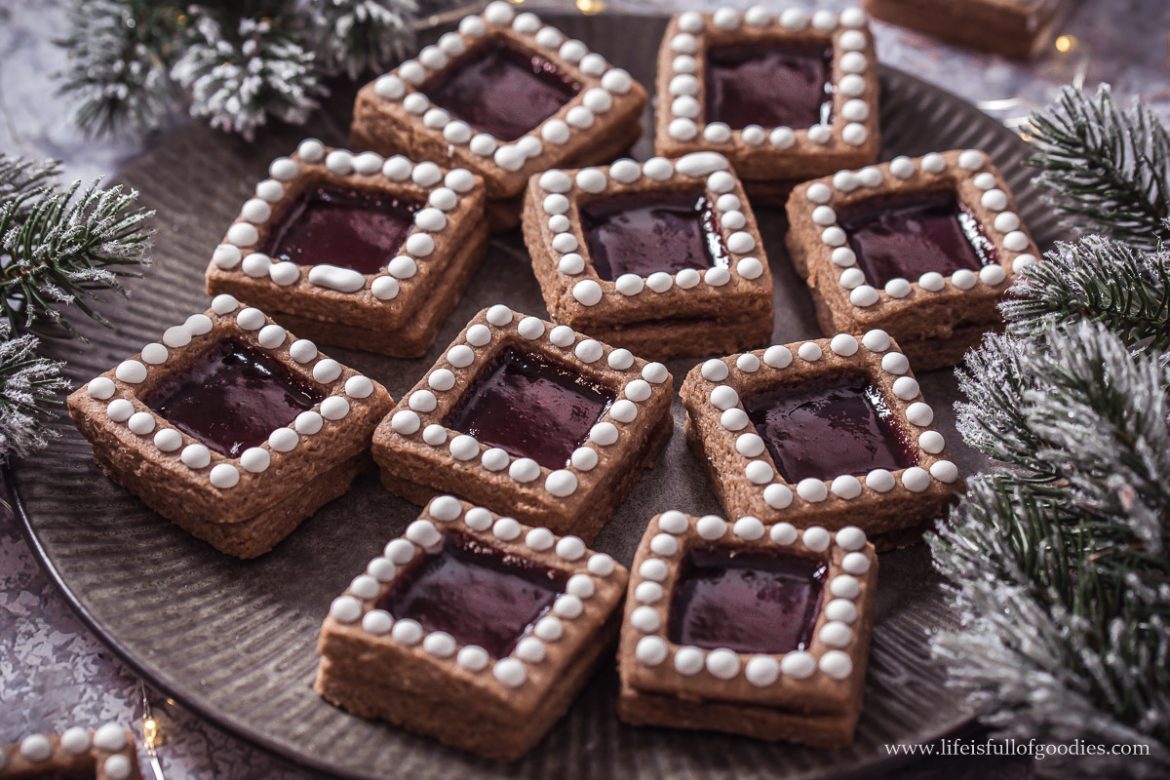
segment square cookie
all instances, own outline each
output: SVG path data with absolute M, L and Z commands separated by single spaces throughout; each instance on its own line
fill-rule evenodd
M 782 196 L 796 182 L 875 161 L 880 147 L 877 58 L 865 14 L 855 7 L 838 14 L 823 10 L 810 14 L 792 7 L 776 13 L 758 5 L 745 13 L 726 7 L 709 14 L 689 11 L 674 17 L 667 27 L 658 58 L 655 151 L 669 158 L 700 150 L 718 151 L 728 157 L 754 197 L 782 202 Z
M 547 171 L 530 179 L 523 219 L 525 241 L 551 318 L 650 359 L 723 354 L 767 343 L 773 330 L 772 279 L 756 221 L 742 187 L 723 155 L 698 151 L 674 161 L 656 157 L 641 164 L 625 158 L 605 167 Z
M 714 515 L 698 518 L 670 510 L 652 518 L 638 548 L 631 571 L 619 649 L 621 686 L 617 711 L 625 723 L 724 732 L 768 740 L 783 740 L 830 747 L 849 746 L 860 713 L 872 622 L 878 561 L 860 528 L 845 527 L 833 533 L 817 525 L 799 530 L 787 521 L 768 526 L 750 515 L 730 523 Z
M 924 402 L 906 356 L 886 333 L 875 329 L 860 339 L 848 334 L 705 361 L 688 374 L 679 392 L 687 414 L 688 443 L 705 468 L 725 512 L 730 516 L 751 515 L 764 521 L 822 525 L 833 530 L 855 524 L 884 544 L 902 540 L 890 532 L 909 532 L 944 514 L 958 488 L 958 469 L 948 457 L 943 436 L 931 428 L 934 411 Z
M 662 364 L 643 361 L 624 348 L 613 348 L 571 330 L 497 305 L 477 313 L 444 354 L 375 431 L 372 451 L 386 489 L 422 506 L 435 494 L 450 492 L 532 525 L 546 525 L 557 533 L 574 533 L 589 542 L 611 517 L 643 470 L 651 467 L 671 431 L 672 377 Z
M 500 760 L 515 760 L 532 748 L 564 714 L 616 637 L 628 572 L 607 555 L 590 551 L 578 536 L 559 537 L 542 527 L 530 527 L 449 496 L 440 496 L 351 583 L 345 594 L 334 600 L 322 628 L 318 650 L 322 657 L 315 689 L 328 700 L 359 716 L 379 718 L 463 750 Z
M 1018 59 L 1025 59 L 1042 53 L 1053 37 L 1057 26 L 1065 20 L 1076 4 L 1075 0 L 862 0 L 864 8 L 877 19 L 916 30 L 945 41 Z
M 920 371 L 959 363 L 967 350 L 980 342 L 984 333 L 1002 326 L 998 306 L 1020 268 L 1035 261 L 1040 252 L 1023 224 L 1007 183 L 983 151 L 967 150 L 928 154 L 920 158 L 899 157 L 889 163 L 837 174 L 796 187 L 788 201 L 789 231 L 786 238 L 790 259 L 810 288 L 823 334 L 883 329 L 893 336 Z
M 456 32 L 448 33 L 391 72 L 364 86 L 357 96 L 351 133 L 352 146 L 388 154 L 397 151 L 468 168 L 485 179 L 488 199 L 487 213 L 494 230 L 507 230 L 519 224 L 521 195 L 529 176 L 544 169 L 605 162 L 617 156 L 641 136 L 641 115 L 646 103 L 646 91 L 622 69 L 616 69 L 578 40 L 571 40 L 530 12 L 516 13 L 508 2 L 492 2 L 481 14 L 464 17 Z
M 160 342 L 147 343 L 140 352 L 78 389 L 67 399 L 70 418 L 93 447 L 95 459 L 109 477 L 139 497 L 150 508 L 221 551 L 240 558 L 253 558 L 271 549 L 317 509 L 347 491 L 353 478 L 367 465 L 371 432 L 394 404 L 384 387 L 320 353 L 311 340 L 299 339 L 255 308 L 241 306 L 234 297 L 223 293 L 213 300 L 211 309 L 163 332 Z
M 457 303 L 487 249 L 483 181 L 465 169 L 445 170 L 430 162 L 415 163 L 400 155 L 384 159 L 373 151 L 356 154 L 308 139 L 300 143 L 294 156 L 275 159 L 269 169 L 270 178 L 260 183 L 216 249 L 205 273 L 208 294 L 228 293 L 271 314 L 277 321 L 318 342 L 397 357 L 424 356 L 443 321 Z
M 141 780 L 133 732 L 114 724 L 107 724 L 95 730 L 81 727 L 72 727 L 57 735 L 30 734 L 11 746 L 0 745 L 0 780 L 27 780 L 63 778 L 92 778 L 96 780 Z

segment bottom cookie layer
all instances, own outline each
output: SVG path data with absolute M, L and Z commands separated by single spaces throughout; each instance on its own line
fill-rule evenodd
M 629 323 L 607 328 L 589 328 L 587 333 L 605 343 L 626 348 L 642 359 L 659 361 L 682 357 L 704 357 L 712 355 L 724 355 L 763 346 L 769 343 L 773 325 L 770 317 L 754 315 L 746 319 L 693 319 L 663 320 Z
M 585 684 L 600 656 L 611 651 L 619 626 L 621 612 L 617 610 L 594 640 L 584 645 L 582 654 L 573 660 L 533 712 L 517 712 L 475 688 L 465 690 L 436 673 L 413 675 L 410 669 L 393 664 L 359 642 L 339 635 L 323 636 L 321 646 L 323 655 L 314 689 L 327 700 L 359 717 L 379 718 L 416 733 L 431 737 L 449 746 L 500 761 L 515 761 L 533 748 L 562 717 Z
M 596 490 L 598 500 L 587 513 L 573 516 L 558 515 L 548 506 L 541 504 L 518 503 L 506 487 L 495 483 L 468 482 L 447 473 L 435 470 L 426 465 L 414 469 L 399 453 L 389 452 L 380 457 L 375 447 L 375 458 L 379 464 L 382 484 L 388 491 L 418 505 L 425 505 L 436 495 L 449 493 L 502 514 L 511 516 L 523 524 L 548 527 L 556 535 L 574 534 L 588 543 L 599 533 L 625 498 L 643 472 L 653 467 L 660 451 L 673 431 L 673 417 L 667 412 L 639 451 L 637 459 L 631 466 L 620 471 L 606 484 L 599 485 Z
M 304 520 L 325 504 L 345 494 L 356 476 L 369 465 L 368 453 L 362 452 L 342 462 L 289 492 L 288 496 L 256 515 L 241 522 L 221 523 L 192 511 L 172 494 L 154 489 L 149 478 L 144 482 L 113 467 L 96 449 L 95 460 L 110 479 L 136 495 L 150 508 L 192 535 L 206 542 L 221 552 L 243 559 L 255 558 L 269 551 L 292 532 Z
M 654 726 L 701 731 L 713 731 L 745 736 L 768 741 L 787 741 L 822 747 L 843 747 L 851 744 L 859 713 L 834 715 L 794 713 L 764 706 L 692 699 L 635 690 L 623 682 L 618 699 L 618 716 L 624 723 L 640 726 Z

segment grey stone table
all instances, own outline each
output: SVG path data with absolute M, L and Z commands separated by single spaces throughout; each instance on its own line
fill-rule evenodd
M 139 683 L 79 622 L 36 565 L 12 519 L 0 503 L 0 744 L 32 731 L 56 731 L 73 724 L 96 725 L 110 720 L 139 726 L 142 712 Z M 1170 30 L 1170 5 L 1163 0 L 1086 0 L 1065 30 L 1076 42 L 1070 55 L 1055 54 L 1026 66 L 946 46 L 914 33 L 877 23 L 878 48 L 882 61 L 912 72 L 985 107 L 1010 123 L 1051 98 L 1060 84 L 1080 78 L 1090 85 L 1109 81 L 1119 95 L 1142 97 L 1164 117 L 1170 117 L 1167 41 Z M 66 29 L 66 0 L 0 0 L 0 149 L 34 158 L 61 158 L 69 178 L 89 179 L 110 174 L 142 148 L 134 142 L 87 139 L 69 120 L 69 105 L 53 96 L 53 73 L 63 67 L 63 54 L 51 42 Z M 284 779 L 308 776 L 204 723 L 154 693 L 150 696 L 162 732 L 161 761 L 167 778 Z M 648 12 L 733 5 L 748 8 L 754 0 L 682 0 L 608 0 L 609 11 Z M 985 763 L 970 763 L 946 768 L 957 775 L 984 776 L 991 768 Z M 789 4 L 839 8 L 851 4 L 837 0 L 793 2 Z M 1027 775 L 1027 765 L 996 766 L 997 773 Z M 577 5 L 591 11 L 607 5 L 606 0 L 577 0 Z M 914 768 L 927 778 L 943 767 L 936 763 Z

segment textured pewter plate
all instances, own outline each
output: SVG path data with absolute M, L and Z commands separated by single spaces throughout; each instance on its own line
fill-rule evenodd
M 784 776 L 822 776 L 873 768 L 887 759 L 882 743 L 932 740 L 964 724 L 968 718 L 929 656 L 928 633 L 953 624 L 924 545 L 882 556 L 876 621 L 862 718 L 853 747 L 833 752 L 722 736 L 625 727 L 614 717 L 616 674 L 607 660 L 566 716 L 528 757 L 507 767 L 469 757 L 391 727 L 354 718 L 326 704 L 312 692 L 317 632 L 329 603 L 381 548 L 417 514 L 417 508 L 383 491 L 373 475 L 360 479 L 347 495 L 324 508 L 271 553 L 250 563 L 229 559 L 162 520 L 100 474 L 85 443 L 63 416 L 55 424 L 63 435 L 47 451 L 15 468 L 12 497 L 37 557 L 87 623 L 116 653 L 160 690 L 237 735 L 307 766 L 351 777 L 462 777 L 471 774 L 499 777 L 726 777 L 762 773 Z M 272 158 L 289 152 L 304 134 L 344 145 L 351 94 L 339 94 L 311 128 L 276 128 L 253 146 L 189 123 L 123 169 L 119 179 L 141 190 L 144 205 L 158 210 L 155 264 L 143 279 L 130 284 L 130 298 L 105 305 L 112 329 L 83 324 L 91 343 L 61 346 L 73 380 L 84 382 L 207 304 L 201 277 L 210 252 Z M 948 148 L 979 147 L 991 153 L 1018 194 L 1024 216 L 1043 247 L 1058 237 L 1058 227 L 1030 184 L 1025 147 L 1015 136 L 965 102 L 905 74 L 887 68 L 882 74 L 884 158 Z M 327 352 L 385 383 L 396 399 L 410 387 L 475 311 L 497 301 L 536 315 L 546 314 L 518 233 L 495 239 L 489 256 L 425 360 L 403 361 L 334 349 Z M 718 512 L 718 505 L 683 438 L 681 409 L 675 404 L 675 432 L 657 468 L 645 475 L 594 545 L 628 564 L 648 517 L 670 507 L 695 513 Z M 653 84 L 654 57 L 665 19 L 639 16 L 544 16 L 628 70 L 644 84 Z M 775 343 L 819 336 L 807 290 L 792 270 L 783 251 L 783 215 L 778 211 L 758 209 L 776 284 Z M 954 432 L 952 404 L 957 395 L 950 370 L 919 376 L 960 467 L 968 474 L 981 464 Z M 695 360 L 678 360 L 669 365 L 678 383 Z M 645 138 L 633 151 L 643 160 L 651 151 Z

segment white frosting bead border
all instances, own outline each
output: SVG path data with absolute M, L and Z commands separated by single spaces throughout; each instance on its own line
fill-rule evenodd
M 430 161 L 415 162 L 399 154 L 387 158 L 370 151 L 355 153 L 345 149 L 328 147 L 315 138 L 303 139 L 292 156 L 276 158 L 269 167 L 269 178 L 258 183 L 254 197 L 246 201 L 211 258 L 207 274 L 210 282 L 261 287 L 265 293 L 275 290 L 286 296 L 324 298 L 379 310 L 395 307 L 395 302 L 405 300 L 435 266 L 438 273 L 445 269 L 451 251 L 436 251 L 445 236 L 458 231 L 459 223 L 476 218 L 483 181 L 464 168 L 446 169 Z M 271 231 L 279 226 L 306 188 L 321 184 L 375 192 L 422 203 L 398 253 L 378 274 L 363 274 L 353 269 L 327 264 L 303 266 L 287 261 L 276 261 L 264 253 Z
M 829 506 L 838 501 L 862 503 L 888 495 L 923 493 L 935 485 L 951 491 L 960 477 L 957 466 L 948 457 L 944 437 L 933 428 L 934 412 L 923 399 L 918 382 L 910 373 L 909 362 L 884 330 L 871 330 L 860 338 L 842 333 L 831 338 L 783 345 L 704 362 L 691 371 L 684 385 L 684 398 L 691 397 L 700 408 L 687 410 L 715 420 L 714 433 L 706 434 L 720 441 L 705 443 L 705 447 L 716 446 L 734 464 L 722 471 L 724 478 L 748 489 L 763 518 L 783 518 L 819 505 Z M 783 478 L 765 444 L 750 421 L 741 401 L 749 378 L 766 377 L 781 380 L 785 373 L 812 364 L 830 374 L 849 368 L 869 376 L 873 382 L 882 376 L 892 384 L 892 393 L 883 394 L 897 425 L 911 436 L 910 445 L 918 452 L 916 465 L 894 471 L 878 469 L 860 478 L 848 474 L 825 480 L 805 479 L 794 485 Z
M 608 555 L 592 551 L 576 536 L 557 536 L 546 528 L 533 528 L 446 494 L 432 499 L 403 535 L 389 542 L 384 549 L 331 605 L 323 629 L 356 632 L 377 647 L 390 648 L 439 667 L 446 673 L 478 680 L 500 697 L 527 696 L 540 698 L 554 684 L 585 643 L 591 642 L 625 592 L 626 571 Z M 420 624 L 410 619 L 398 620 L 386 610 L 377 609 L 377 602 L 390 591 L 395 580 L 442 547 L 446 534 L 454 531 L 487 546 L 565 574 L 565 587 L 546 614 L 534 621 L 519 638 L 508 657 L 492 660 L 483 648 L 460 645 L 450 634 L 441 631 L 425 632 Z
M 663 364 L 636 359 L 628 349 L 610 347 L 569 328 L 516 312 L 499 303 L 478 313 L 415 387 L 403 397 L 388 419 L 391 435 L 450 455 L 453 462 L 444 462 L 444 467 L 484 477 L 506 473 L 518 493 L 535 493 L 541 501 L 566 502 L 587 493 L 604 477 L 613 461 L 610 450 L 640 426 L 648 425 L 643 409 L 673 393 L 669 373 Z M 484 365 L 506 346 L 544 354 L 614 391 L 615 400 L 593 426 L 588 439 L 574 451 L 567 467 L 552 470 L 529 458 L 513 456 L 499 447 L 490 447 L 468 435 L 441 425 L 447 409 L 454 405 Z M 622 385 L 589 369 L 594 364 L 621 375 Z
M 572 170 L 550 169 L 532 180 L 530 195 L 544 219 L 541 235 L 546 253 L 575 302 L 586 308 L 620 300 L 638 301 L 673 294 L 681 304 L 699 295 L 742 294 L 744 286 L 765 288 L 771 285 L 771 275 L 754 216 L 740 182 L 727 158 L 715 152 L 695 152 L 676 159 L 654 157 L 643 163 L 624 158 L 609 165 Z M 674 192 L 701 181 L 704 193 L 711 204 L 729 266 L 714 266 L 704 270 L 686 269 L 673 274 L 659 272 L 644 276 L 625 274 L 613 280 L 602 279 L 594 270 L 577 204 L 582 197 L 604 197 L 604 193 Z
M 593 137 L 594 127 L 608 123 L 616 103 L 637 87 L 627 71 L 610 66 L 601 55 L 591 52 L 580 40 L 572 40 L 530 12 L 518 13 L 510 3 L 498 0 L 489 4 L 481 14 L 470 14 L 460 21 L 457 32 L 445 33 L 436 44 L 424 47 L 415 59 L 408 59 L 373 83 L 373 90 L 378 99 L 400 105 L 410 120 L 412 132 L 432 137 L 432 143 L 448 148 L 486 169 L 527 176 L 543 168 L 548 160 L 563 157 L 554 151 L 580 138 Z M 579 92 L 550 117 L 517 139 L 506 142 L 472 128 L 469 124 L 451 116 L 449 112 L 432 104 L 422 88 L 429 79 L 485 42 L 502 36 L 555 64 L 562 73 L 581 84 Z
M 659 60 L 659 109 L 656 115 L 658 139 L 672 150 L 712 149 L 742 152 L 767 151 L 783 155 L 800 154 L 829 149 L 840 151 L 863 148 L 877 133 L 877 102 L 869 83 L 878 64 L 866 14 L 859 8 L 848 8 L 839 14 L 823 9 L 810 14 L 798 8 L 788 7 L 778 10 L 756 5 L 743 14 L 737 9 L 722 7 L 711 13 L 688 11 L 677 16 L 666 34 Z M 763 127 L 758 124 L 734 130 L 724 123 L 706 121 L 703 95 L 708 45 L 735 42 L 737 34 L 745 41 L 785 39 L 806 42 L 811 34 L 823 36 L 832 49 L 831 73 L 833 100 L 832 121 L 806 127 Z
M 127 729 L 114 723 L 108 723 L 96 729 L 74 726 L 52 736 L 38 733 L 28 734 L 9 746 L 0 745 L 0 773 L 20 762 L 38 774 L 77 768 L 79 757 L 87 757 L 93 761 L 92 772 L 109 780 L 126 780 L 134 775 L 135 764 L 131 759 L 135 744 L 127 735 Z M 90 767 L 82 766 L 80 771 L 90 771 Z
M 800 702 L 825 685 L 860 686 L 862 677 L 853 673 L 868 652 L 868 642 L 859 641 L 868 621 L 863 613 L 871 603 L 878 560 L 862 529 L 851 526 L 833 532 L 819 526 L 798 527 L 785 522 L 768 525 L 748 515 L 731 522 L 713 514 L 697 518 L 672 509 L 651 519 L 637 552 L 630 578 L 621 639 L 621 674 L 636 689 L 677 692 L 700 696 L 719 691 L 719 699 L 776 704 Z M 743 552 L 784 553 L 820 561 L 826 566 L 820 606 L 808 648 L 781 654 L 741 653 L 727 648 L 713 649 L 677 645 L 667 635 L 672 602 L 687 553 L 696 548 Z
M 988 153 L 972 149 L 960 151 L 928 154 L 918 158 L 898 157 L 890 162 L 853 171 L 843 171 L 801 187 L 804 197 L 794 199 L 821 239 L 813 253 L 820 268 L 829 269 L 853 309 L 880 312 L 884 306 L 946 296 L 962 298 L 973 295 L 1001 295 L 1010 287 L 1016 273 L 1039 258 L 1040 252 L 1024 228 L 1020 216 L 1007 208 L 1011 200 L 1007 183 L 991 164 Z M 916 280 L 890 279 L 880 290 L 869 284 L 857 263 L 846 232 L 838 225 L 833 203 L 849 205 L 891 193 L 895 183 L 921 184 L 924 190 L 937 188 L 940 183 L 953 185 L 956 196 L 971 212 L 994 248 L 998 261 L 975 271 L 959 269 L 947 277 L 930 271 Z M 981 216 L 982 209 L 993 215 L 989 221 Z
M 216 295 L 208 312 L 191 315 L 184 323 L 165 329 L 159 341 L 145 345 L 141 352 L 84 385 L 83 391 L 90 399 L 106 403 L 104 413 L 112 424 L 126 428 L 126 437 L 142 451 L 174 463 L 219 491 L 229 491 L 241 485 L 247 490 L 269 470 L 280 465 L 283 459 L 293 457 L 301 442 L 331 427 L 344 426 L 354 407 L 364 404 L 377 392 L 374 382 L 320 353 L 313 341 L 297 338 L 256 308 L 242 306 L 232 295 Z M 325 397 L 311 409 L 300 413 L 292 424 L 274 430 L 263 444 L 245 449 L 238 458 L 227 458 L 183 431 L 145 405 L 138 397 L 139 389 L 152 373 L 166 375 L 190 353 L 200 353 L 226 338 L 234 338 L 257 350 L 288 357 L 293 366 L 282 363 L 291 374 L 321 387 Z M 282 490 L 294 490 L 296 485 L 283 485 Z

